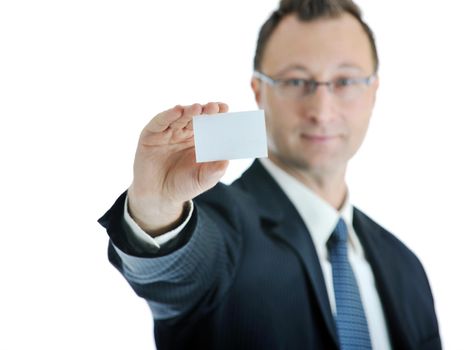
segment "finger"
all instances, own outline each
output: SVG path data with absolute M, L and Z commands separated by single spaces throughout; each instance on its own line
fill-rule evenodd
M 174 129 L 181 129 L 186 127 L 192 120 L 193 116 L 198 115 L 200 115 L 202 111 L 202 105 L 201 105 L 198 103 L 183 107 L 183 112 L 182 117 L 178 119 L 171 123 L 170 127 Z
M 219 180 L 225 173 L 228 167 L 229 161 L 226 160 L 222 161 L 216 161 L 204 163 L 200 164 L 198 178 L 199 183 L 208 188 L 210 188 L 216 184 Z
M 226 170 L 229 164 L 229 161 L 227 160 L 222 160 L 220 161 L 215 161 L 203 163 L 203 167 L 206 168 L 207 168 L 208 172 L 213 173 L 215 172 L 220 173 L 225 173 Z
M 183 107 L 178 105 L 174 107 L 158 114 L 145 126 L 144 131 L 151 133 L 157 133 L 165 131 L 174 121 L 182 117 L 183 113 Z
M 219 113 L 220 108 L 218 104 L 219 103 L 212 102 L 210 102 L 204 105 L 203 104 L 202 114 L 206 114 L 210 115 L 211 114 L 215 114 Z
M 204 105 L 203 106 L 202 114 L 210 114 L 223 113 L 227 112 L 229 108 L 227 104 L 226 103 L 218 102 L 210 102 Z
M 219 113 L 224 113 L 228 112 L 229 108 L 227 104 L 226 103 L 218 102 L 219 108 Z
M 189 130 L 193 130 L 193 122 L 191 119 L 184 128 L 185 129 Z

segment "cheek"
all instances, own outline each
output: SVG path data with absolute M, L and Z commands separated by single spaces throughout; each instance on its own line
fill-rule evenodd
M 268 140 L 268 146 L 271 151 L 279 153 L 284 152 L 289 148 L 292 143 L 293 137 L 293 130 L 290 116 L 286 110 L 280 110 L 272 106 L 272 111 L 270 108 L 266 113 L 266 125 Z
M 264 109 L 266 117 L 266 125 L 268 132 L 272 135 L 279 134 L 280 131 L 285 128 L 285 110 L 279 104 L 274 101 L 270 100 L 266 105 Z
M 371 115 L 373 106 L 372 98 L 370 95 L 365 98 L 355 102 L 354 104 L 350 106 L 349 113 L 348 115 L 351 117 L 347 118 L 351 121 L 352 127 L 360 133 L 364 133 L 367 130 Z
M 269 118 L 269 130 L 272 130 L 273 135 L 278 135 L 282 138 L 286 138 L 286 139 L 294 137 L 300 128 L 298 121 L 292 114 L 287 111 L 285 113 L 277 114 L 275 110 L 271 118 Z
M 366 113 L 366 109 L 360 110 L 358 114 L 354 114 L 350 120 L 350 125 L 351 143 L 353 143 L 357 150 L 363 141 L 367 131 L 369 125 L 370 119 L 370 114 Z
M 269 148 L 274 151 L 276 147 L 277 146 L 275 145 L 280 143 L 282 128 L 280 124 L 280 120 L 278 118 L 275 114 L 270 111 L 266 111 L 266 126 Z

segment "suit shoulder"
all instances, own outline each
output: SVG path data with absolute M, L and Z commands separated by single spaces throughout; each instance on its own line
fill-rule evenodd
M 195 198 L 194 203 L 208 213 L 212 217 L 221 218 L 226 221 L 237 229 L 239 224 L 242 220 L 244 211 L 252 211 L 257 208 L 251 195 L 241 188 L 234 186 L 218 183 L 214 187 Z
M 360 234 L 360 239 L 371 246 L 379 247 L 384 255 L 389 256 L 396 259 L 400 259 L 400 261 L 406 261 L 411 265 L 423 271 L 422 263 L 413 251 L 394 234 L 385 228 L 359 209 L 355 208 L 354 213 L 353 224 L 356 232 Z

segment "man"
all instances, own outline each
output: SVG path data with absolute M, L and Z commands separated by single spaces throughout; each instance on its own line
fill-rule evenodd
M 225 103 L 209 103 L 205 105 L 177 106 L 156 116 L 142 131 L 135 158 L 133 183 L 100 221 L 110 234 L 109 257 L 139 295 L 147 300 L 153 313 L 157 348 L 165 349 L 441 349 L 441 344 L 431 291 L 424 270 L 416 257 L 392 235 L 350 204 L 345 178 L 347 163 L 360 147 L 369 123 L 379 82 L 377 74 L 378 60 L 373 36 L 356 6 L 350 0 L 284 0 L 261 29 L 256 52 L 252 87 L 258 106 L 265 110 L 270 158 L 257 161 L 230 187 L 217 183 L 227 168 L 227 161 L 195 163 L 192 123 L 193 115 L 227 112 Z

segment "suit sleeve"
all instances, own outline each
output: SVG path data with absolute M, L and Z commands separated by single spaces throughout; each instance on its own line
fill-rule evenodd
M 158 249 L 151 251 L 147 250 L 143 251 L 132 242 L 123 218 L 124 202 L 126 194 L 125 192 L 99 221 L 106 228 L 110 238 L 108 253 L 110 261 L 121 273 L 138 295 L 147 301 L 156 320 L 181 318 L 186 315 L 193 313 L 203 312 L 213 307 L 225 293 L 232 282 L 240 253 L 241 239 L 236 227 L 231 224 L 231 215 L 223 210 L 218 210 L 215 206 L 207 205 L 199 201 L 195 203 L 195 208 L 191 219 L 178 236 Z M 230 216 L 224 219 L 223 215 Z

